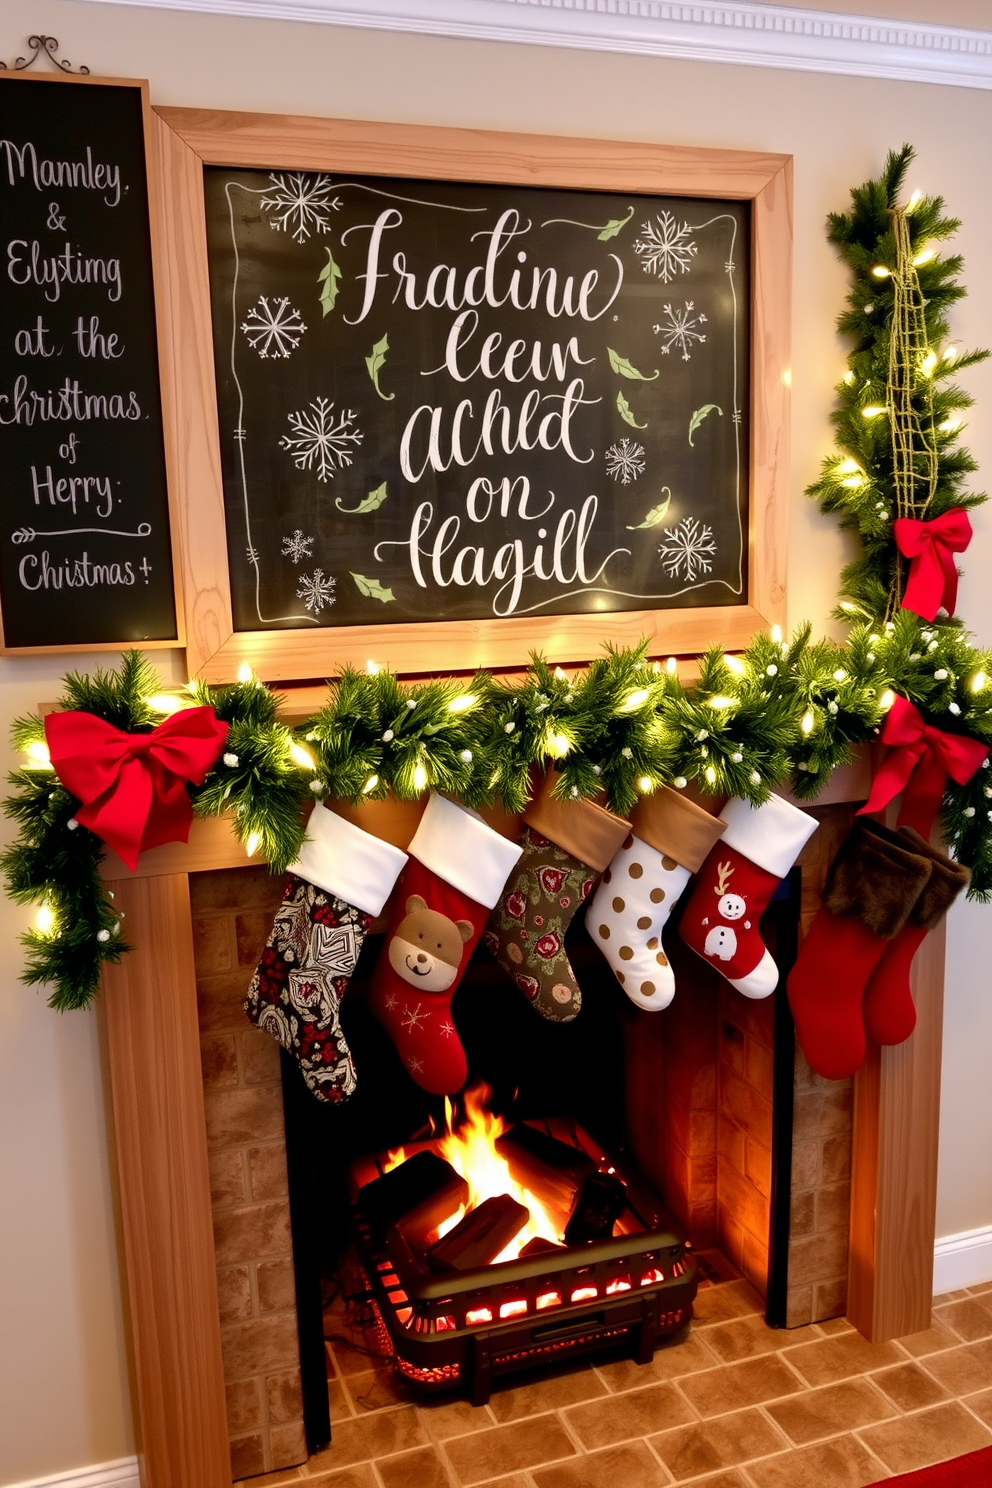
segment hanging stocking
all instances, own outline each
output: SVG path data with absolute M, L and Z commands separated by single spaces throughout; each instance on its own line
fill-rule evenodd
M 726 826 L 722 839 L 710 852 L 700 872 L 680 924 L 681 938 L 698 954 L 707 960 L 740 992 L 753 999 L 769 996 L 778 983 L 778 968 L 759 935 L 759 922 L 773 893 L 818 825 L 814 819 L 774 794 L 759 808 L 740 798 L 731 798 L 721 813 Z
M 909 972 L 915 953 L 926 936 L 940 921 L 970 880 L 969 870 L 933 848 L 912 827 L 901 827 L 898 832 L 906 847 L 931 863 L 931 872 L 903 927 L 892 941 L 887 943 L 881 958 L 868 980 L 862 1005 L 864 1027 L 867 1034 L 881 1044 L 895 1045 L 908 1038 L 915 1028 L 916 1012 L 910 989 Z
M 384 947 L 373 974 L 369 1005 L 391 1037 L 411 1077 L 423 1088 L 435 1094 L 454 1094 L 466 1082 L 467 1061 L 451 1017 L 451 1000 L 467 962 L 483 931 L 488 915 L 520 855 L 520 849 L 487 825 L 480 816 L 440 796 L 432 795 L 409 848 L 410 860 L 402 876 Z
M 318 1099 L 337 1103 L 352 1094 L 357 1080 L 351 1054 L 340 1028 L 339 1007 L 369 927 L 381 910 L 407 858 L 405 853 L 375 838 L 317 803 L 313 809 L 300 855 L 290 867 L 283 898 L 244 1005 L 249 1020 L 274 1037 L 297 1060 L 307 1086 Z
M 828 873 L 820 905 L 788 980 L 788 995 L 801 1047 L 813 1071 L 834 1080 L 851 1076 L 864 1060 L 865 1046 L 862 1001 L 869 976 L 898 937 L 931 877 L 931 858 L 916 850 L 911 840 L 871 820 L 858 819 L 842 845 Z
M 670 1004 L 675 990 L 674 977 L 661 944 L 661 934 L 671 912 L 690 879 L 724 832 L 725 824 L 674 789 L 664 787 L 641 799 L 632 816 L 632 830 L 611 862 L 587 912 L 586 925 L 633 1003 L 652 1012 Z
M 563 946 L 568 925 L 630 830 L 630 823 L 587 799 L 557 801 L 550 796 L 557 775 L 550 770 L 523 816 L 525 826 L 520 840 L 523 855 L 516 872 L 490 917 L 485 944 L 540 1014 L 551 1021 L 571 1021 L 581 1009 L 581 994 Z

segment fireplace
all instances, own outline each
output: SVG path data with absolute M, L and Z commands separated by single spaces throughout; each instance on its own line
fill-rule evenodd
M 298 1378 L 299 1353 L 288 1346 L 297 1322 L 287 1276 L 292 1265 L 282 1129 L 282 1089 L 275 1047 L 241 1021 L 240 996 L 278 885 L 248 863 L 222 823 L 201 823 L 188 846 L 147 853 L 135 878 L 115 864 L 107 868 L 139 949 L 107 977 L 105 1000 L 146 1481 L 153 1488 L 184 1482 L 224 1488 L 232 1481 L 231 1435 L 241 1444 L 232 1475 L 262 1471 L 303 1437 Z M 785 1081 L 785 1062 L 768 1064 L 770 1004 L 750 1004 L 712 987 L 697 997 L 680 996 L 666 1014 L 635 1020 L 646 1035 L 627 1041 L 627 1097 L 658 1079 L 657 1051 L 650 1050 L 671 1014 L 698 1029 L 662 1067 L 665 1096 L 638 1125 L 627 1122 L 634 1166 L 672 1207 L 680 1234 L 714 1234 L 739 1270 L 763 1280 L 774 1321 L 797 1323 L 844 1309 L 848 1153 L 853 1149 L 849 1315 L 871 1337 L 895 1336 L 921 1327 L 929 1311 L 933 1221 L 934 1100 L 939 1056 L 940 946 L 934 945 L 915 973 L 922 1035 L 903 1050 L 875 1052 L 858 1081 L 854 1106 L 850 1086 L 824 1088 L 793 1056 L 788 1074 L 793 1099 L 774 1105 L 792 1132 L 767 1132 L 771 1103 L 758 1100 L 762 1080 Z M 824 806 L 815 811 L 823 823 L 804 860 L 803 914 L 812 912 L 825 865 L 851 808 Z M 758 1196 L 782 1182 L 765 1157 L 791 1145 L 792 1230 L 772 1222 L 761 1250 Z M 201 1004 L 214 1057 L 200 1080 L 193 927 L 213 966 L 199 970 Z M 247 1235 L 263 1213 L 268 1228 L 262 1256 L 239 1258 L 234 1237 Z M 209 1200 L 211 1152 L 215 1179 L 227 1175 L 219 1242 Z M 231 1358 L 246 1360 L 255 1347 L 258 1373 L 232 1378 Z M 227 1012 L 207 1011 L 205 983 L 213 980 Z M 766 1123 L 749 1134 L 739 1125 L 744 1103 Z M 786 1287 L 776 1295 L 775 1249 L 787 1256 Z M 227 945 L 203 921 L 228 916 Z M 721 1087 L 732 1103 L 718 1114 L 715 1098 Z M 230 1433 L 224 1397 L 238 1410 Z M 226 1361 L 222 1338 L 239 1341 Z M 256 1212 L 251 1222 L 236 1213 L 239 1204 Z

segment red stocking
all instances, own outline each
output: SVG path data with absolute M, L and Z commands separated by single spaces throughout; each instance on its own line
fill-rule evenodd
M 721 841 L 711 849 L 700 870 L 680 925 L 680 936 L 694 951 L 713 965 L 739 991 L 752 999 L 770 996 L 778 982 L 778 968 L 760 937 L 759 922 L 773 893 L 818 825 L 813 818 L 774 794 L 757 809 L 741 798 L 732 798 L 720 813 L 726 827 Z
M 813 1071 L 834 1080 L 851 1076 L 864 1061 L 865 1045 L 862 1000 L 869 977 L 902 930 L 931 875 L 930 858 L 914 851 L 904 836 L 863 817 L 857 820 L 829 870 L 820 907 L 789 977 L 788 994 L 801 1047 Z
M 467 1061 L 451 1017 L 451 1001 L 467 962 L 485 927 L 490 912 L 520 855 L 520 848 L 493 830 L 477 815 L 436 794 L 431 799 L 409 848 L 410 860 L 401 877 L 386 941 L 373 975 L 370 996 L 372 1010 L 388 1032 L 413 1080 L 434 1094 L 454 1094 L 467 1077 Z
M 902 929 L 885 950 L 867 983 L 862 1008 L 865 1031 L 879 1043 L 889 1045 L 901 1043 L 913 1032 L 916 1022 L 916 1012 L 909 985 L 909 972 L 915 953 L 926 936 L 943 918 L 950 906 L 970 881 L 970 871 L 930 846 L 912 827 L 903 826 L 898 833 L 908 848 L 931 862 L 931 874 Z

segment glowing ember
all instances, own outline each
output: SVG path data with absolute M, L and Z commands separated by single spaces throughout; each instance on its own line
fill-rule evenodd
M 526 1226 L 495 1259 L 496 1264 L 517 1258 L 522 1248 L 533 1238 L 553 1239 L 556 1235 L 556 1226 L 536 1196 L 513 1180 L 508 1165 L 495 1149 L 495 1141 L 506 1129 L 505 1122 L 487 1109 L 486 1103 L 492 1092 L 486 1085 L 478 1085 L 467 1091 L 465 1097 L 466 1120 L 455 1130 L 453 1126 L 451 1103 L 445 1099 L 447 1131 L 438 1141 L 439 1152 L 469 1184 L 469 1208 L 473 1208 L 487 1199 L 508 1194 L 528 1209 L 530 1218 Z M 439 1237 L 443 1237 L 467 1212 L 462 1208 L 439 1228 Z

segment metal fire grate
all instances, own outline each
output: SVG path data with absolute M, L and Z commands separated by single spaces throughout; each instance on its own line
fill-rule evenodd
M 568 1131 L 573 1146 L 616 1174 L 627 1185 L 627 1205 L 614 1238 L 559 1248 L 526 1258 L 469 1270 L 431 1271 L 395 1226 L 378 1226 L 361 1208 L 360 1189 L 381 1171 L 366 1158 L 352 1170 L 353 1201 L 359 1252 L 382 1327 L 388 1335 L 400 1373 L 422 1391 L 467 1388 L 475 1405 L 488 1402 L 492 1378 L 628 1341 L 637 1362 L 650 1362 L 658 1341 L 688 1323 L 698 1281 L 697 1264 L 670 1218 L 620 1156 L 605 1153 L 578 1127 Z M 418 1150 L 436 1150 L 433 1143 L 421 1143 Z M 555 1135 L 562 1137 L 562 1123 L 554 1123 Z

